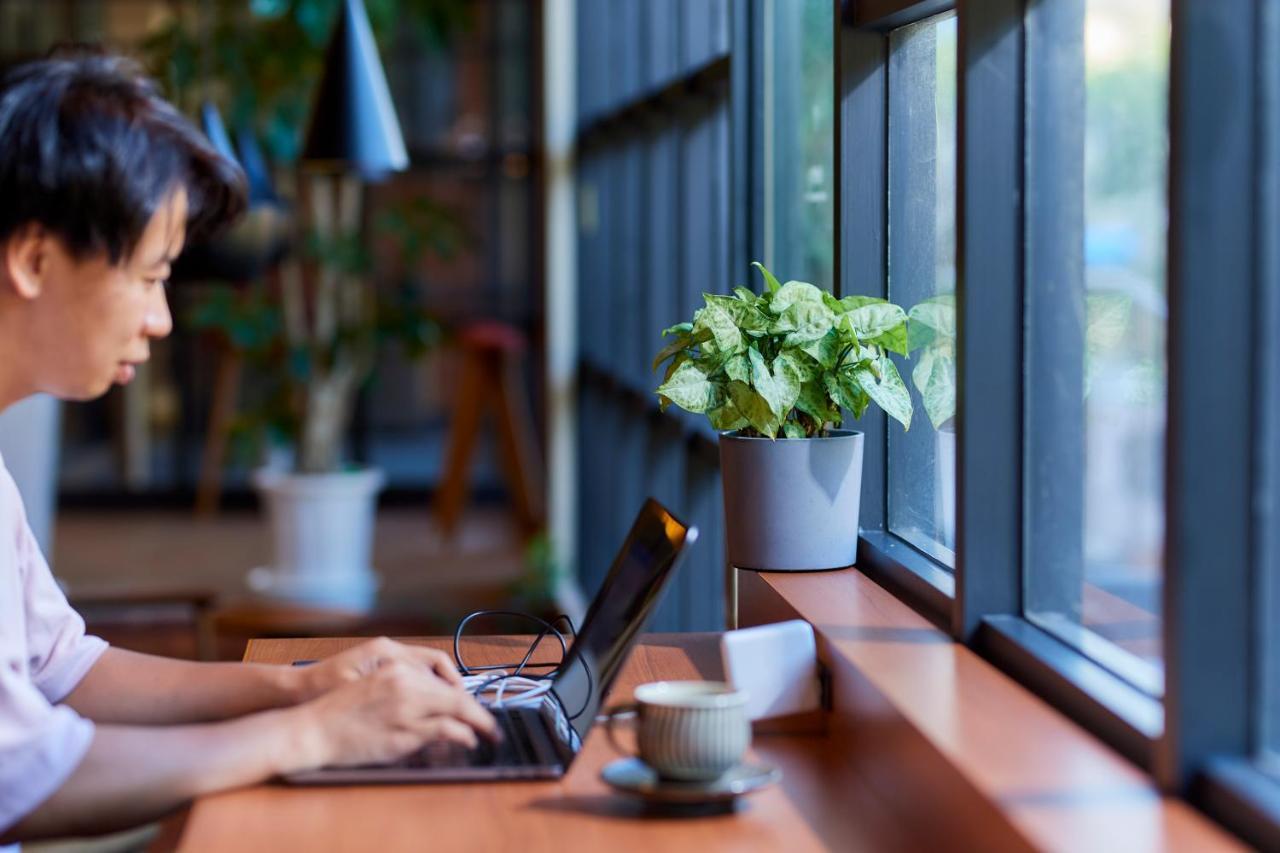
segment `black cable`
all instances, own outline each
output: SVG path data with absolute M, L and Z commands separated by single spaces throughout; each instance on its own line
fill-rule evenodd
M 478 695 L 491 686 L 509 678 L 522 677 L 538 681 L 551 680 L 556 677 L 568 654 L 568 646 L 564 634 L 555 627 L 555 623 L 562 621 L 566 624 L 571 635 L 576 635 L 576 629 L 571 618 L 565 614 L 558 614 L 549 621 L 535 615 L 518 611 L 500 610 L 478 610 L 468 614 L 460 620 L 455 630 L 453 640 L 453 651 L 456 665 L 463 675 L 475 675 L 486 671 L 511 670 L 486 680 L 472 690 L 473 695 Z M 503 664 L 468 666 L 462 658 L 461 641 L 466 628 L 474 619 L 488 616 L 505 616 L 523 619 L 538 623 L 542 626 L 519 662 L 515 664 Z M 529 663 L 530 659 L 542 641 L 549 634 L 555 634 L 561 649 L 561 658 L 555 662 Z M 568 721 L 572 722 L 582 715 L 590 705 L 592 678 L 589 668 L 583 660 L 582 665 L 587 678 L 587 693 L 582 707 L 575 713 L 570 715 L 560 696 L 553 690 L 548 691 Z M 524 669 L 551 667 L 551 672 L 537 675 L 524 675 Z
M 519 673 L 529 667 L 537 668 L 550 667 L 554 670 L 562 664 L 568 653 L 568 645 L 563 634 L 554 627 L 554 622 L 562 619 L 568 624 L 570 633 L 576 633 L 572 622 L 567 615 L 560 614 L 553 618 L 550 622 L 535 615 L 516 611 L 498 610 L 478 610 L 470 613 L 461 620 L 455 630 L 453 641 L 453 650 L 456 666 L 465 675 L 472 675 L 486 671 L 515 668 Z M 520 662 L 516 664 L 505 664 L 469 666 L 464 662 L 461 653 L 461 638 L 468 624 L 477 618 L 487 616 L 505 616 L 524 619 L 540 624 L 542 628 Z M 561 651 L 560 659 L 554 662 L 530 663 L 529 660 L 541 642 L 549 633 L 555 635 L 559 643 Z

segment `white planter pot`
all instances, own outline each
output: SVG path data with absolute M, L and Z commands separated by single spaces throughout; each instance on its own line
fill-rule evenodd
M 371 470 L 313 475 L 303 475 L 262 468 L 253 477 L 266 510 L 272 538 L 272 564 L 251 570 L 248 580 L 250 587 L 261 594 L 304 603 L 365 610 L 373 604 L 380 581 L 371 563 L 377 494 L 385 481 L 381 471 Z
M 28 521 L 43 552 L 50 556 L 57 492 L 57 468 L 60 443 L 60 422 L 61 402 L 55 397 L 41 394 L 24 399 L 0 413 L 0 452 L 22 495 Z
M 827 438 L 787 439 L 748 438 L 731 433 L 721 433 L 720 444 L 724 498 L 727 556 L 731 564 L 739 568 L 775 571 L 823 570 L 854 565 L 857 551 L 864 437 L 861 432 L 836 430 Z

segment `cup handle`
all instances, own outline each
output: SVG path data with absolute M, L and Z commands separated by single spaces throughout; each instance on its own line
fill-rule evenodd
M 630 756 L 635 754 L 624 748 L 620 743 L 617 736 L 615 725 L 618 719 L 624 715 L 632 715 L 628 718 L 633 720 L 638 711 L 639 707 L 638 703 L 629 703 L 616 706 L 606 712 L 606 731 L 611 746 L 617 753 Z

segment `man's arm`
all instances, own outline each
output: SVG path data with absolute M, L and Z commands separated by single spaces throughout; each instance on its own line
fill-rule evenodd
M 79 714 L 98 723 L 132 725 L 167 725 L 224 720 L 259 711 L 297 704 L 358 679 L 380 667 L 396 661 L 425 668 L 454 686 L 461 681 L 445 653 L 379 638 L 305 667 L 236 663 L 203 663 L 158 657 L 115 648 L 108 648 L 64 701 Z
M 86 756 L 65 783 L 49 799 L 0 836 L 0 844 L 46 837 L 99 833 L 132 826 L 156 818 L 200 795 L 260 782 L 278 774 L 327 765 L 351 765 L 392 761 L 434 740 L 450 740 L 473 748 L 477 731 L 495 738 L 497 724 L 468 693 L 411 665 L 397 662 L 297 707 L 254 714 L 227 722 L 180 726 L 98 726 Z

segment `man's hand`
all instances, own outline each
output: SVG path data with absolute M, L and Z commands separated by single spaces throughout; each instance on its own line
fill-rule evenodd
M 434 741 L 451 741 L 473 749 L 478 743 L 477 733 L 496 740 L 498 728 L 492 715 L 458 684 L 449 683 L 424 667 L 421 655 L 387 659 L 367 674 L 357 674 L 348 682 L 289 712 L 302 716 L 297 767 L 347 766 L 394 761 Z M 362 661 L 378 657 L 374 655 L 356 659 L 338 672 L 358 671 Z
M 404 644 L 382 637 L 364 643 L 312 664 L 297 668 L 298 688 L 296 699 L 301 702 L 316 698 L 345 685 L 358 681 L 391 664 L 402 664 L 411 671 L 416 670 L 425 675 L 433 675 L 450 686 L 461 687 L 462 681 L 452 660 L 444 652 L 434 649 Z
M 67 781 L 37 809 L 0 835 L 0 844 L 44 837 L 97 833 L 127 827 L 160 816 L 193 797 L 263 781 L 275 775 L 325 766 L 346 766 L 393 761 L 433 741 L 445 740 L 473 746 L 479 736 L 496 737 L 496 722 L 464 688 L 447 682 L 424 665 L 422 655 L 400 658 L 393 649 L 385 661 L 361 677 L 357 662 L 380 658 L 366 647 L 388 646 L 377 642 L 365 645 L 366 655 L 339 655 L 352 662 L 352 680 L 298 706 L 255 713 L 230 721 L 193 725 L 98 725 L 88 752 Z M 339 665 L 333 672 L 350 672 Z

